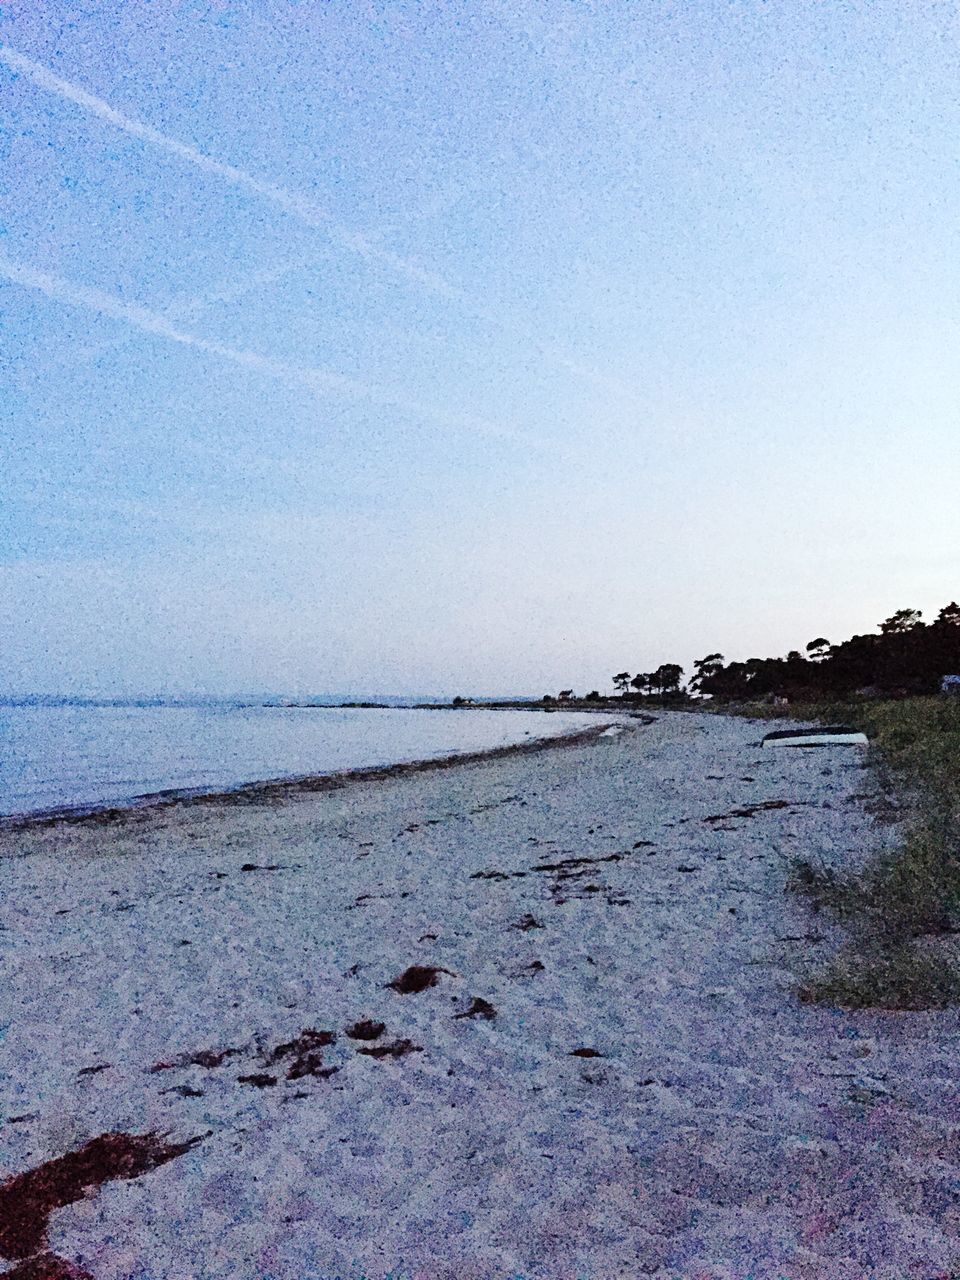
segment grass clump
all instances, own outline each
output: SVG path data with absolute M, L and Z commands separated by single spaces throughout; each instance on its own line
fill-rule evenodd
M 838 917 L 851 913 L 855 889 L 851 878 L 823 865 L 816 865 L 807 859 L 798 858 L 793 861 L 790 875 L 787 882 L 787 891 L 805 896 L 815 910 L 828 910 Z
M 885 939 L 893 943 L 923 935 L 952 933 L 960 930 L 960 852 L 940 821 L 921 821 L 911 828 L 900 848 L 881 854 L 860 873 L 844 873 L 800 859 L 795 862 L 787 889 L 805 895 L 816 910 L 826 910 L 840 920 L 867 932 L 875 941 Z
M 922 953 L 914 942 L 884 945 L 872 953 L 845 953 L 835 958 L 808 984 L 800 989 L 800 999 L 807 1003 L 823 1003 L 850 1008 L 874 1008 L 903 1011 L 946 1007 L 960 1002 L 960 973 L 937 957 Z
M 871 740 L 882 785 L 906 792 L 908 829 L 901 846 L 881 854 L 859 873 L 845 873 L 804 861 L 796 862 L 788 887 L 805 895 L 817 909 L 830 912 L 855 935 L 856 951 L 838 958 L 803 990 L 805 999 L 858 1007 L 909 1009 L 941 1007 L 960 1002 L 960 975 L 950 963 L 919 951 L 915 943 L 919 937 L 960 932 L 960 699 L 928 698 L 788 708 L 792 717 L 845 721 L 864 731 Z
M 942 814 L 923 815 L 910 830 L 900 848 L 883 854 L 865 871 L 857 888 L 862 901 L 861 910 L 871 918 L 872 932 L 895 939 L 926 934 L 941 934 L 955 931 L 960 914 L 960 852 L 955 825 L 944 821 Z

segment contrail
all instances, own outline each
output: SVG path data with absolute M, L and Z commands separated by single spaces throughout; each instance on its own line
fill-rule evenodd
M 112 108 L 108 103 L 56 75 L 37 62 L 7 46 L 0 46 L 0 61 L 11 69 L 24 75 L 38 86 L 83 108 L 104 121 L 131 135 L 178 156 L 204 171 L 216 175 L 233 184 L 247 189 L 270 200 L 310 225 L 330 230 L 336 226 L 319 206 L 277 185 L 262 181 L 234 166 L 216 159 Z M 358 245 L 365 243 L 363 237 L 357 236 Z
M 272 268 L 261 269 L 227 285 L 216 287 L 202 294 L 193 294 L 177 297 L 158 313 L 165 319 L 174 322 L 185 321 L 193 324 L 200 319 L 204 309 L 217 303 L 235 301 L 249 291 L 277 281 L 294 271 L 298 271 L 307 265 L 313 265 L 313 260 L 288 261 Z M 79 353 L 82 358 L 88 359 L 123 345 L 125 338 L 117 337 L 80 348 Z
M 25 76 L 40 88 L 59 96 L 128 134 L 180 158 L 199 169 L 264 198 L 310 227 L 322 230 L 336 244 L 368 261 L 379 263 L 410 282 L 462 307 L 479 319 L 509 334 L 511 330 L 501 315 L 491 311 L 470 294 L 413 261 L 375 244 L 370 238 L 339 223 L 318 204 L 279 185 L 264 181 L 231 164 L 216 159 L 201 151 L 116 110 L 106 102 L 73 83 L 63 79 L 24 54 L 4 45 L 0 47 L 0 63 Z M 633 391 L 577 360 L 573 359 L 529 334 L 526 339 L 538 353 L 578 376 L 620 396 L 633 396 Z
M 277 282 L 293 272 L 315 265 L 324 259 L 319 258 L 290 260 L 271 267 L 261 268 L 229 283 L 214 287 L 201 294 L 193 294 L 176 298 L 168 307 L 164 307 L 164 313 L 170 320 L 194 323 L 200 319 L 204 310 L 219 303 L 229 303 L 237 300 L 249 292 Z
M 218 357 L 277 379 L 305 387 L 315 392 L 330 393 L 369 401 L 402 411 L 449 428 L 467 430 L 557 452 L 554 443 L 486 420 L 466 415 L 452 415 L 382 389 L 322 368 L 299 365 L 219 343 L 178 327 L 161 314 L 117 298 L 112 295 L 33 268 L 0 255 L 0 275 L 13 283 L 37 290 L 53 300 L 121 320 L 139 330 Z

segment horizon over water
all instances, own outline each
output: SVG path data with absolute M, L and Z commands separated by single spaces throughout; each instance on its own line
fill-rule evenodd
M 288 691 L 243 691 L 226 694 L 194 692 L 173 693 L 169 692 L 120 694 L 98 693 L 5 692 L 0 689 L 0 708 L 31 706 L 96 706 L 163 707 L 220 705 L 225 706 L 307 706 L 330 707 L 374 703 L 392 707 L 417 706 L 428 704 L 441 707 L 452 703 L 453 694 L 420 693 L 408 694 L 364 692 L 292 694 Z M 478 705 L 508 702 L 528 702 L 534 706 L 540 699 L 526 694 L 472 695 L 470 700 Z
M 483 709 L 420 710 L 408 705 L 411 700 L 379 696 L 384 708 L 340 707 L 314 696 L 307 705 L 293 706 L 225 699 L 102 700 L 35 695 L 31 698 L 0 698 L 0 817 L 94 809 L 108 805 L 130 805 L 170 792 L 231 790 L 249 783 L 331 773 L 485 750 L 569 732 L 584 724 L 584 713 Z
M 0 691 L 0 707 L 17 706 L 124 706 L 138 707 L 159 706 L 256 705 L 298 705 L 337 706 L 342 704 L 374 701 L 393 706 L 401 706 L 428 702 L 438 704 L 451 701 L 451 695 L 415 694 L 405 695 L 362 692 L 348 693 L 291 694 L 287 691 L 260 691 L 220 694 L 197 692 L 172 693 L 167 692 L 120 694 L 96 693 L 56 693 L 46 692 L 12 693 Z M 507 701 L 515 699 L 505 698 L 481 698 L 480 701 Z

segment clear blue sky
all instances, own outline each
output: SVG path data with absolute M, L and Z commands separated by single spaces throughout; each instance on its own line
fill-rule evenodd
M 899 606 L 934 611 L 960 592 L 960 23 L 954 5 L 897 3 L 643 3 L 473 0 L 469 3 L 0 3 L 2 410 L 0 429 L 0 687 L 15 691 L 127 692 L 384 690 L 488 693 L 604 687 L 610 674 L 719 651 L 741 659 L 869 629 Z

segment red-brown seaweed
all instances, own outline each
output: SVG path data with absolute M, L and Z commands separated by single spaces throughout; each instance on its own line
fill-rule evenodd
M 414 1044 L 408 1039 L 404 1039 L 380 1045 L 372 1045 L 358 1049 L 358 1053 L 377 1059 L 382 1059 L 388 1057 L 398 1057 L 413 1052 L 422 1052 L 423 1048 Z
M 497 1011 L 495 1007 L 487 1001 L 481 998 L 475 997 L 472 1000 L 468 1008 L 464 1011 L 454 1015 L 454 1019 L 459 1019 L 479 1017 L 489 1020 L 495 1019 L 497 1015 Z
M 438 967 L 429 966 L 413 965 L 396 978 L 385 985 L 402 994 L 416 994 L 436 985 L 440 973 L 450 972 Z
M 338 1068 L 324 1068 L 322 1049 L 335 1043 L 337 1037 L 331 1031 L 306 1028 L 293 1040 L 277 1046 L 266 1060 L 270 1065 L 292 1056 L 293 1060 L 287 1071 L 287 1080 L 295 1080 L 310 1076 L 326 1078 L 333 1074 Z
M 80 1200 L 87 1190 L 113 1180 L 128 1180 L 139 1176 L 183 1154 L 201 1140 L 197 1137 L 181 1143 L 170 1143 L 155 1133 L 141 1135 L 113 1132 L 94 1137 L 81 1148 L 10 1178 L 0 1185 L 0 1255 L 15 1259 L 25 1258 L 39 1251 L 45 1242 L 49 1216 L 54 1210 Z
M 356 1023 L 345 1032 L 349 1038 L 364 1041 L 376 1040 L 385 1031 L 385 1023 L 369 1020 L 364 1020 Z

